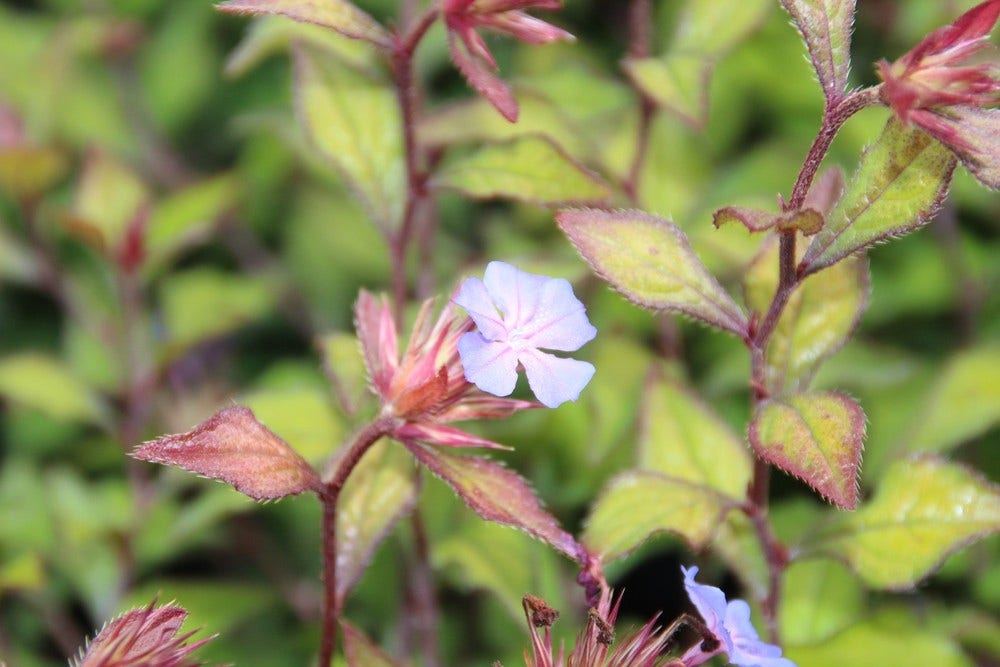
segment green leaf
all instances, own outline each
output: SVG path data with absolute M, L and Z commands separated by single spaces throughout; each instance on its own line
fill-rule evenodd
M 915 660 L 921 664 L 937 667 L 971 667 L 972 663 L 955 643 L 948 639 L 932 633 L 914 621 L 903 622 L 876 617 L 864 620 L 821 643 L 807 646 L 786 646 L 786 657 L 805 667 L 885 667 L 891 665 L 912 665 Z
M 558 212 L 556 218 L 561 228 L 594 271 L 630 300 L 648 309 L 675 311 L 698 319 L 742 337 L 747 333 L 747 320 L 741 309 L 698 259 L 684 234 L 671 222 L 640 211 L 605 211 L 589 209 L 572 209 Z
M 865 151 L 852 181 L 835 208 L 829 213 L 825 227 L 813 238 L 799 267 L 800 273 L 811 273 L 834 263 L 846 256 L 893 237 L 913 230 L 929 222 L 946 194 L 956 162 L 951 152 L 929 135 L 918 129 L 908 129 L 893 116 L 887 123 L 879 139 Z
M 123 163 L 103 152 L 93 152 L 88 157 L 76 192 L 71 215 L 65 217 L 65 221 L 69 230 L 102 251 L 113 252 L 122 246 L 128 225 L 139 215 L 149 198 L 149 193 L 144 183 Z
M 801 391 L 807 388 L 810 380 L 823 362 L 835 353 L 847 342 L 859 323 L 869 301 L 870 285 L 867 259 L 853 256 L 827 269 L 821 276 L 810 276 L 804 279 L 789 299 L 770 341 L 767 352 L 767 384 L 773 391 Z M 767 311 L 778 284 L 778 243 L 767 244 L 754 260 L 745 275 L 745 296 L 748 307 L 761 315 Z
M 460 582 L 467 588 L 473 587 L 482 589 L 497 598 L 513 619 L 523 618 L 522 597 L 525 591 L 537 590 L 536 565 L 533 548 L 539 545 L 520 531 L 512 531 L 496 524 L 481 521 L 463 522 L 459 531 L 432 544 L 433 562 L 436 569 L 453 567 L 458 571 Z
M 399 519 L 411 511 L 417 499 L 418 489 L 412 460 L 398 444 L 384 439 L 372 447 L 364 456 L 349 477 L 341 493 L 338 504 L 337 541 L 337 602 L 342 606 L 351 590 L 363 574 L 375 550 Z
M 475 198 L 507 198 L 543 205 L 596 202 L 610 197 L 610 191 L 601 179 L 574 160 L 549 139 L 537 136 L 524 136 L 505 143 L 486 146 L 468 156 L 451 163 L 434 176 L 431 183 L 436 187 L 453 189 Z
M 846 516 L 815 543 L 816 548 L 843 558 L 871 587 L 895 590 L 910 588 L 938 567 L 947 555 L 984 536 L 1000 530 L 1000 489 L 966 467 L 945 462 L 932 456 L 922 456 L 895 462 L 887 471 L 873 499 L 856 513 Z
M 829 105 L 843 97 L 850 69 L 851 32 L 853 27 L 856 0 L 781 0 L 781 4 L 791 16 L 806 44 L 812 63 Z
M 356 336 L 343 333 L 332 333 L 320 337 L 315 341 L 323 360 L 323 366 L 344 417 L 351 417 L 357 414 L 359 408 L 372 398 L 367 372 L 362 357 L 359 353 L 360 346 Z
M 787 645 L 815 644 L 826 640 L 849 626 L 862 616 L 865 609 L 865 595 L 857 577 L 838 561 L 826 559 L 807 559 L 793 562 L 785 572 L 779 619 L 782 641 Z
M 709 103 L 709 86 L 714 66 L 711 60 L 701 55 L 686 53 L 672 53 L 657 57 L 626 59 L 624 69 L 639 90 L 662 107 L 671 111 L 693 126 L 701 128 L 707 120 Z
M 474 512 L 486 520 L 517 528 L 547 543 L 572 559 L 580 558 L 579 546 L 573 538 L 559 526 L 558 521 L 544 509 L 534 492 L 524 479 L 500 464 L 480 457 L 457 455 L 438 447 L 427 446 L 411 441 L 404 443 L 417 459 L 451 487 Z
M 167 338 L 167 355 L 175 355 L 194 345 L 231 332 L 269 312 L 275 300 L 273 281 L 265 277 L 239 276 L 208 268 L 200 268 L 172 274 L 162 285 L 160 295 Z
M 40 556 L 32 552 L 22 552 L 0 563 L 0 594 L 5 594 L 12 591 L 41 591 L 46 581 L 44 564 Z
M 639 466 L 644 470 L 656 472 L 706 486 L 739 502 L 744 495 L 751 476 L 751 461 L 745 444 L 712 409 L 676 382 L 663 378 L 655 378 L 646 388 L 639 439 Z
M 739 578 L 744 586 L 747 599 L 762 599 L 768 594 L 769 580 L 769 566 L 758 535 L 750 519 L 743 512 L 735 511 L 728 513 L 716 532 L 710 546 Z
M 241 189 L 235 175 L 225 174 L 202 181 L 176 191 L 158 201 L 151 211 L 145 233 L 146 260 L 143 267 L 147 275 L 163 268 L 186 248 L 206 239 L 211 233 L 215 222 L 236 204 Z
M 848 396 L 834 392 L 812 392 L 767 400 L 758 407 L 750 423 L 748 436 L 751 445 L 760 457 L 804 481 L 824 497 L 841 508 L 854 509 L 858 500 L 858 479 L 865 426 L 864 414 L 860 406 Z
M 309 462 L 319 464 L 337 450 L 346 434 L 344 425 L 332 407 L 328 393 L 317 388 L 299 386 L 294 388 L 257 391 L 243 397 L 240 403 L 252 409 L 259 419 L 291 445 L 294 450 Z
M 953 357 L 940 372 L 922 408 L 913 419 L 912 426 L 902 442 L 903 447 L 911 451 L 943 451 L 959 445 L 985 432 L 1000 422 L 1000 346 L 992 345 L 964 350 Z
M 68 157 L 58 149 L 47 147 L 19 146 L 10 146 L 0 149 L 0 190 L 5 190 L 17 199 L 26 199 L 35 197 L 45 192 L 59 181 L 66 173 L 70 165 Z
M 0 396 L 33 409 L 39 410 L 56 419 L 102 424 L 109 418 L 108 408 L 95 393 L 78 378 L 58 359 L 39 352 L 26 352 L 0 358 Z
M 310 23 L 332 29 L 350 38 L 364 40 L 388 49 L 392 47 L 392 39 L 386 29 L 364 12 L 353 4 L 344 0 L 229 0 L 218 5 L 218 9 L 225 12 L 259 15 L 265 14 L 285 16 L 296 21 Z
M 753 32 L 759 28 L 771 10 L 772 4 L 770 0 L 715 0 L 709 3 L 698 0 L 688 0 L 685 4 L 671 49 L 679 53 L 694 52 L 718 58 L 724 55 Z
M 672 532 L 685 539 L 693 549 L 698 550 L 707 543 L 734 503 L 712 488 L 655 472 L 631 471 L 617 476 L 610 481 L 593 505 L 582 538 L 587 547 L 601 556 L 604 562 L 610 562 L 635 550 L 652 535 L 659 532 Z
M 392 229 L 401 221 L 406 188 L 402 127 L 396 94 L 388 84 L 300 44 L 293 51 L 295 75 L 294 87 L 298 117 L 318 151 L 339 170 L 376 224 L 383 230 Z

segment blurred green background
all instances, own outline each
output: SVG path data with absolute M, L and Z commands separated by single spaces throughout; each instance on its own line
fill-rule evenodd
M 130 605 L 175 600 L 191 612 L 190 626 L 221 635 L 199 654 L 211 662 L 267 666 L 310 664 L 318 641 L 319 506 L 310 496 L 259 506 L 225 486 L 130 460 L 123 453 L 159 434 L 184 431 L 234 400 L 246 405 L 311 461 L 322 462 L 364 416 L 338 412 L 315 340 L 324 333 L 351 334 L 351 307 L 359 289 L 385 290 L 390 276 L 386 246 L 334 169 L 307 146 L 293 114 L 287 30 L 228 16 L 199 0 L 51 0 L 0 3 L 0 657 L 12 667 L 62 664 L 89 633 Z M 1000 481 L 1000 200 L 959 169 L 948 201 L 932 226 L 871 253 L 872 300 L 856 338 L 821 370 L 817 385 L 843 389 L 860 399 L 869 418 L 863 484 L 867 490 L 892 458 L 906 451 L 945 451 Z M 604 481 L 635 462 L 637 409 L 648 369 L 656 363 L 690 382 L 741 433 L 748 418 L 746 354 L 738 342 L 704 328 L 632 307 L 587 272 L 544 208 L 501 201 L 477 202 L 446 192 L 437 201 L 438 235 L 410 268 L 420 294 L 445 293 L 492 258 L 515 262 L 526 270 L 571 278 L 601 335 L 581 353 L 600 369 L 580 402 L 553 412 L 521 414 L 484 431 L 518 449 L 499 456 L 526 477 L 574 534 Z M 776 193 L 789 190 L 818 125 L 823 102 L 797 34 L 776 2 L 764 2 L 716 65 L 706 126 L 698 131 L 667 112 L 656 115 L 638 203 L 683 227 L 705 263 L 733 289 L 759 243 L 740 228 L 713 229 L 710 213 L 721 205 L 773 205 Z M 445 161 L 486 139 L 542 130 L 610 181 L 628 165 L 634 139 L 637 100 L 618 64 L 628 48 L 624 2 L 571 0 L 552 20 L 577 36 L 577 42 L 536 48 L 490 39 L 523 105 L 522 123 L 512 128 L 475 98 L 449 63 L 444 31 L 436 25 L 418 52 L 418 73 L 426 86 L 424 140 L 440 146 Z M 527 641 L 519 600 L 529 590 L 563 611 L 559 636 L 574 635 L 581 597 L 571 564 L 523 534 L 478 521 L 443 485 L 427 477 L 421 496 L 441 608 L 438 636 L 445 665 L 518 664 Z M 907 638 L 919 633 L 913 619 L 933 609 L 933 630 L 983 665 L 1000 664 L 1000 543 L 994 537 L 954 556 L 917 594 L 860 594 L 851 607 Z M 391 650 L 404 653 L 421 642 L 407 590 L 414 537 L 404 521 L 381 547 L 348 607 L 348 617 Z M 951 20 L 973 3 L 861 0 L 855 31 L 853 84 L 874 83 L 873 61 L 900 55 L 932 28 Z M 611 569 L 612 584 L 625 584 L 624 614 L 630 619 L 682 610 L 677 565 L 694 557 L 678 539 L 660 536 Z M 824 506 L 796 481 L 776 479 L 778 531 L 791 537 L 815 520 Z M 829 156 L 850 174 L 862 147 L 876 136 L 888 112 L 874 108 L 849 121 Z M 147 216 L 146 263 L 134 274 L 116 269 L 137 201 Z M 352 396 L 364 394 L 352 339 L 341 337 L 335 372 Z M 655 2 L 654 49 L 668 48 L 683 2 Z M 358 4 L 391 26 L 396 2 L 365 0 Z

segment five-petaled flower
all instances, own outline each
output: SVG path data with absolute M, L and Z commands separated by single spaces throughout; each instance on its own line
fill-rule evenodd
M 884 82 L 880 90 L 882 99 L 904 123 L 916 125 L 951 149 L 975 177 L 989 187 L 1000 188 L 1000 109 L 995 108 L 1000 90 L 996 64 L 990 62 L 968 63 L 970 56 L 990 46 L 988 36 L 1000 16 L 1000 0 L 988 0 L 968 11 L 951 24 L 935 30 L 908 52 L 891 64 L 884 60 L 877 63 L 878 74 Z
M 373 392 L 380 398 L 382 415 L 396 421 L 388 435 L 401 441 L 419 441 L 442 446 L 506 448 L 499 444 L 447 425 L 449 422 L 506 417 L 518 410 L 539 407 L 533 402 L 502 398 L 483 393 L 465 378 L 457 347 L 460 337 L 472 329 L 473 323 L 450 303 L 446 304 L 436 321 L 432 320 L 433 300 L 425 301 L 419 312 L 406 351 L 400 356 L 397 332 L 390 306 L 387 300 L 362 290 L 355 307 L 356 327 Z
M 557 10 L 562 7 L 560 0 L 442 0 L 442 10 L 448 33 L 449 48 L 455 64 L 473 87 L 482 95 L 509 121 L 516 122 L 518 115 L 518 105 L 506 83 L 495 74 L 497 63 L 477 29 L 481 27 L 507 34 L 531 44 L 543 44 L 562 39 L 573 40 L 572 34 L 529 15 L 524 10 L 531 9 Z
M 569 281 L 526 273 L 506 263 L 494 261 L 488 264 L 483 280 L 473 277 L 466 279 L 453 299 L 454 303 L 464 308 L 475 323 L 477 330 L 464 333 L 458 341 L 458 349 L 467 379 L 484 391 L 497 396 L 508 396 L 515 389 L 518 363 L 524 368 L 531 389 L 542 404 L 552 409 L 566 401 L 575 400 L 596 371 L 591 363 L 550 355 L 539 350 L 574 351 L 595 337 L 596 331 L 587 318 L 584 306 L 574 295 Z
M 719 640 L 719 646 L 712 651 L 705 651 L 701 644 L 692 647 L 681 659 L 687 667 L 699 665 L 720 652 L 726 652 L 730 663 L 742 667 L 795 667 L 795 663 L 783 657 L 780 647 L 761 641 L 750 621 L 750 610 L 747 603 L 739 599 L 727 602 L 725 595 L 719 588 L 697 583 L 694 579 L 698 572 L 698 567 L 681 568 L 685 578 L 684 585 L 690 599 L 703 619 L 709 632 Z

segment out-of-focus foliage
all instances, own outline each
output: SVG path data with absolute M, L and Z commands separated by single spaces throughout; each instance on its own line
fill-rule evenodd
M 1000 661 L 1000 543 L 995 536 L 957 550 L 996 528 L 1000 471 L 1000 200 L 959 168 L 942 210 L 925 228 L 885 247 L 873 245 L 921 224 L 954 160 L 874 107 L 849 120 L 827 158 L 851 175 L 910 152 L 941 173 L 935 181 L 890 180 L 874 194 L 859 177 L 835 210 L 857 235 L 816 234 L 802 261 L 812 271 L 862 247 L 871 251 L 809 277 L 779 324 L 769 352 L 783 364 L 770 370 L 790 394 L 753 418 L 742 335 L 776 283 L 769 249 L 739 224 L 714 228 L 712 212 L 725 205 L 771 211 L 776 193 L 788 191 L 816 132 L 825 100 L 875 80 L 870 61 L 895 58 L 973 2 L 858 2 L 849 75 L 842 52 L 808 44 L 822 75 L 818 85 L 789 16 L 817 2 L 655 2 L 651 53 L 629 56 L 625 2 L 575 2 L 549 17 L 578 40 L 541 47 L 496 40 L 495 53 L 520 105 L 520 122 L 510 125 L 471 91 L 450 64 L 444 31 L 435 26 L 417 52 L 417 74 L 428 86 L 416 134 L 435 158 L 433 240 L 406 265 L 418 296 L 450 295 L 461 277 L 495 258 L 574 281 L 600 336 L 580 353 L 599 369 L 579 403 L 471 428 L 516 450 L 491 455 L 527 479 L 565 529 L 612 560 L 612 585 L 626 583 L 622 614 L 628 620 L 684 605 L 675 561 L 706 545 L 749 599 L 766 588 L 766 566 L 739 506 L 751 475 L 750 447 L 796 476 L 827 475 L 817 492 L 856 512 L 833 510 L 793 476 L 773 478 L 773 517 L 779 536 L 799 559 L 786 573 L 780 627 L 787 654 L 801 665 L 987 665 Z M 0 659 L 12 667 L 58 666 L 108 619 L 158 596 L 189 611 L 184 627 L 220 634 L 197 654 L 209 662 L 282 667 L 314 662 L 319 624 L 320 509 L 310 496 L 260 506 L 222 485 L 125 457 L 138 445 L 167 433 L 183 433 L 238 400 L 309 463 L 321 465 L 373 411 L 350 317 L 359 288 L 387 289 L 391 269 L 383 234 L 401 224 L 406 188 L 400 122 L 388 66 L 368 44 L 279 16 L 253 20 L 219 12 L 206 0 L 37 0 L 0 4 Z M 519 599 L 530 590 L 564 611 L 555 637 L 574 635 L 581 612 L 573 564 L 527 534 L 482 522 L 434 476 L 418 476 L 396 442 L 371 450 L 345 490 L 341 519 L 347 650 L 367 665 L 418 652 L 425 632 L 436 632 L 444 665 L 519 664 L 525 641 Z M 575 244 L 629 300 L 721 324 L 734 338 L 672 314 L 644 312 L 591 276 L 546 207 L 598 203 L 629 210 L 597 215 L 578 208 L 559 216 Z M 396 0 L 357 0 L 366 15 L 330 13 L 340 31 L 360 30 L 379 43 L 399 18 Z M 411 554 L 426 539 L 440 603 L 438 628 L 420 625 Z M 500 489 L 468 504 L 568 550 L 561 528 L 506 513 Z M 861 447 L 833 450 L 811 416 L 833 401 L 844 413 L 830 428 L 865 436 L 859 488 L 853 484 Z M 645 159 L 629 189 L 642 91 L 663 108 L 651 113 Z M 807 429 L 816 442 L 808 458 L 776 454 L 774 432 Z M 424 452 L 454 487 L 481 470 L 455 454 Z M 614 253 L 657 246 L 640 272 Z M 832 2 L 828 40 L 843 41 L 842 2 Z M 620 217 L 641 218 L 648 228 L 611 229 Z M 906 225 L 887 228 L 883 214 L 902 210 Z M 416 504 L 423 522 L 395 522 Z M 713 297 L 676 307 L 689 292 Z

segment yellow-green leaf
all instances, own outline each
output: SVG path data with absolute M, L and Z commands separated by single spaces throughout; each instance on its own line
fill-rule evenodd
M 25 146 L 12 146 L 0 149 L 0 189 L 5 190 L 16 198 L 22 199 L 34 197 L 46 191 L 62 178 L 69 166 L 69 161 L 64 153 L 54 148 Z
M 709 487 L 739 502 L 744 495 L 751 476 L 750 456 L 741 438 L 708 406 L 676 382 L 663 378 L 656 378 L 646 387 L 639 443 L 639 466 L 644 470 L 653 471 Z
M 672 53 L 663 56 L 631 59 L 625 61 L 624 68 L 629 77 L 642 92 L 659 105 L 677 114 L 684 120 L 697 127 L 702 126 L 707 119 L 709 101 L 708 90 L 714 65 L 711 60 L 701 55 L 688 53 Z
M 167 354 L 176 354 L 193 345 L 230 332 L 267 313 L 275 301 L 275 291 L 271 281 L 264 277 L 238 276 L 213 269 L 203 268 L 173 274 L 162 284 L 160 296 L 167 339 Z
M 786 657 L 803 667 L 883 667 L 891 665 L 911 665 L 916 663 L 936 667 L 972 667 L 972 663 L 954 642 L 912 621 L 902 623 L 895 619 L 886 619 L 878 617 L 864 620 L 821 643 L 804 646 L 786 645 Z
M 803 391 L 820 365 L 843 346 L 855 329 L 868 304 L 870 288 L 867 260 L 861 256 L 839 262 L 818 276 L 810 276 L 804 279 L 789 299 L 770 341 L 767 352 L 768 386 L 774 391 Z M 776 290 L 778 281 L 778 243 L 769 243 L 754 260 L 744 277 L 746 304 L 757 313 L 765 313 Z
M 344 649 L 347 667 L 398 667 L 399 663 L 380 648 L 360 630 L 351 625 L 343 619 L 340 623 L 344 636 Z
M 711 488 L 655 472 L 630 471 L 613 478 L 595 502 L 585 527 L 583 541 L 590 550 L 600 555 L 606 563 L 634 551 L 654 533 L 671 532 L 683 537 L 694 549 L 699 549 L 708 541 L 734 503 Z
M 857 505 L 858 479 L 865 426 L 864 414 L 860 406 L 848 396 L 834 392 L 813 392 L 766 400 L 757 408 L 749 427 L 749 441 L 760 457 L 804 481 L 824 497 L 842 508 L 852 509 Z
M 214 177 L 183 188 L 160 200 L 151 210 L 145 233 L 146 258 L 143 269 L 148 273 L 162 268 L 186 247 L 204 239 L 210 234 L 213 224 L 229 209 L 235 205 L 239 194 L 239 183 L 233 174 L 227 174 Z
M 80 421 L 94 423 L 104 423 L 108 415 L 107 408 L 96 393 L 87 386 L 58 359 L 39 352 L 27 352 L 0 358 L 0 396 L 30 408 L 39 410 L 56 419 Z
M 433 179 L 432 184 L 438 187 L 454 189 L 475 198 L 507 198 L 544 205 L 597 202 L 610 196 L 610 191 L 600 178 L 578 163 L 550 140 L 539 136 L 524 136 L 501 144 L 489 145 L 445 167 Z
M 234 13 L 258 15 L 270 14 L 284 16 L 296 21 L 310 23 L 332 29 L 350 38 L 365 40 L 386 48 L 392 47 L 392 40 L 387 30 L 367 14 L 353 4 L 344 0 L 230 0 L 217 5 L 221 11 Z
M 861 584 L 857 577 L 838 561 L 829 559 L 808 559 L 793 562 L 785 573 L 779 619 L 782 640 L 788 645 L 813 644 L 824 641 L 849 626 L 861 616 L 865 608 L 865 595 Z
M 872 587 L 895 590 L 909 588 L 936 569 L 947 555 L 984 536 L 1000 530 L 1000 489 L 968 468 L 930 456 L 921 456 L 895 462 L 887 471 L 873 499 L 854 514 L 845 516 L 814 545 L 843 559 Z
M 418 490 L 412 458 L 395 442 L 383 440 L 372 447 L 352 472 L 341 493 L 338 504 L 337 543 L 337 597 L 342 606 L 350 591 L 362 576 L 376 549 L 398 520 L 412 509 L 416 501 Z
M 800 265 L 800 271 L 811 273 L 834 263 L 846 256 L 893 237 L 901 235 L 927 223 L 945 196 L 956 162 L 951 152 L 925 132 L 915 128 L 907 128 L 893 116 L 887 123 L 879 139 L 865 151 L 852 181 L 836 206 L 828 215 L 826 225 L 812 240 Z
M 106 153 L 94 152 L 88 157 L 76 193 L 71 216 L 66 217 L 66 224 L 71 230 L 101 250 L 114 251 L 121 246 L 128 226 L 139 213 L 149 198 L 147 187 L 129 167 Z
M 964 350 L 949 360 L 938 376 L 922 408 L 914 418 L 912 426 L 901 445 L 911 451 L 942 451 L 961 444 L 993 427 L 1000 421 L 1000 346 L 991 345 Z
M 724 55 L 760 26 L 774 6 L 770 0 L 715 0 L 711 3 L 700 0 L 688 0 L 681 15 L 675 37 L 671 45 L 672 49 L 679 53 L 694 52 L 716 57 Z
M 318 151 L 338 169 L 375 223 L 385 230 L 393 228 L 401 221 L 405 191 L 405 172 L 401 119 L 395 92 L 387 82 L 373 78 L 369 74 L 301 45 L 294 49 L 295 80 L 294 87 L 298 117 Z
M 741 309 L 695 255 L 685 235 L 670 221 L 639 211 L 609 211 L 586 209 L 572 209 L 558 212 L 556 218 L 561 228 L 594 271 L 630 300 L 648 309 L 676 311 L 744 337 L 747 331 L 747 320 Z

